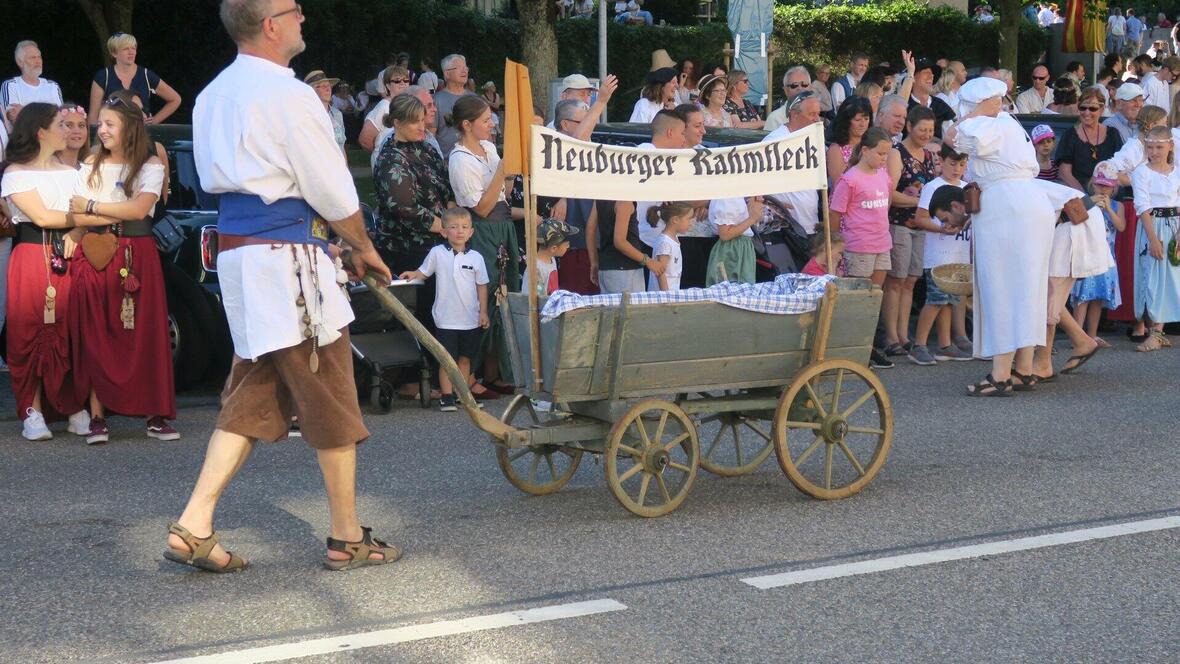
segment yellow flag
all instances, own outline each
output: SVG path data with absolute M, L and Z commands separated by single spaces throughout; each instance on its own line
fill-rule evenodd
M 505 70 L 504 153 L 505 175 L 529 175 L 529 166 L 531 128 L 533 113 L 533 102 L 528 67 L 510 60 L 506 60 Z

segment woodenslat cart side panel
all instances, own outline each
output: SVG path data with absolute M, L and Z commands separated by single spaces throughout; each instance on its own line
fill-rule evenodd
M 883 294 L 880 289 L 851 289 L 845 290 L 842 283 L 833 316 L 826 357 L 833 359 L 845 359 L 867 365 L 880 311 L 881 300 Z
M 624 346 L 623 365 L 674 361 L 688 358 L 707 359 L 802 350 L 809 345 L 815 313 L 788 315 L 773 315 L 749 311 L 714 302 L 696 302 L 679 304 L 634 305 L 629 308 L 625 335 L 622 341 Z

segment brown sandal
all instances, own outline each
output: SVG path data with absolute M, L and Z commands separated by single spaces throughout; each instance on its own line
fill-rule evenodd
M 344 571 L 372 565 L 381 565 L 394 562 L 402 557 L 402 551 L 397 547 L 371 536 L 371 528 L 362 527 L 362 540 L 355 542 L 350 542 L 327 537 L 327 549 L 349 554 L 351 558 L 344 560 L 325 559 L 324 568 L 335 571 Z M 369 557 L 373 554 L 380 554 L 382 558 L 374 559 Z
M 169 534 L 174 534 L 181 538 L 188 548 L 188 552 L 182 552 L 171 547 L 163 553 L 164 558 L 170 561 L 199 568 L 205 571 L 216 573 L 226 573 L 239 571 L 247 567 L 247 560 L 232 552 L 226 551 L 230 558 L 226 565 L 221 565 L 208 556 L 218 543 L 218 537 L 215 532 L 206 538 L 198 538 L 185 528 L 174 521 L 169 527 Z

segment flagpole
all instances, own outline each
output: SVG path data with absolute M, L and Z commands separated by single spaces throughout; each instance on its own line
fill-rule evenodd
M 536 217 L 537 205 L 536 199 L 531 193 L 530 175 L 526 175 L 523 180 L 524 186 L 525 212 L 526 257 L 527 259 L 526 284 L 529 305 L 528 316 L 528 327 L 531 363 L 533 368 L 533 392 L 543 392 L 543 387 L 539 333 L 538 299 L 539 277 L 536 258 L 537 246 L 537 221 Z
M 608 25 L 607 6 L 608 2 L 605 0 L 600 0 L 599 6 L 598 27 L 598 65 L 599 85 L 601 86 L 608 76 L 607 61 L 607 33 Z M 607 109 L 604 108 L 601 116 L 598 122 L 603 123 L 607 122 Z

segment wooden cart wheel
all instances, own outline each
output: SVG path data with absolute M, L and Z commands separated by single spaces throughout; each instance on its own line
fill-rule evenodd
M 705 470 L 721 476 L 737 476 L 754 472 L 773 451 L 773 441 L 767 422 L 758 420 L 740 412 L 723 412 L 703 416 L 697 421 L 698 437 L 704 441 L 700 465 Z
M 554 445 L 541 445 L 510 449 L 502 444 L 495 444 L 496 458 L 501 471 L 511 484 L 522 491 L 534 495 L 546 495 L 560 490 L 575 473 L 580 463 L 583 452 Z M 540 424 L 556 417 L 548 413 L 538 412 L 528 395 L 520 394 L 515 396 L 500 418 L 502 422 L 510 424 Z
M 615 424 L 609 434 L 603 454 L 606 479 L 611 492 L 624 508 L 639 516 L 656 517 L 672 512 L 684 501 L 694 482 L 700 461 L 699 445 L 695 426 L 689 417 L 674 403 L 656 399 L 647 399 L 634 405 Z
M 846 360 L 826 360 L 805 367 L 783 395 L 775 414 L 773 432 L 776 455 L 785 474 L 798 489 L 818 499 L 839 499 L 855 494 L 870 482 L 884 464 L 891 445 L 893 429 L 893 413 L 886 390 L 874 373 L 862 365 Z

